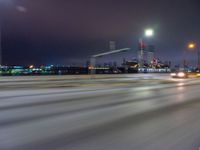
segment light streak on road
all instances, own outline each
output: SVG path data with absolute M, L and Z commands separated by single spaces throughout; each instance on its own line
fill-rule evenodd
M 72 76 L 42 77 L 36 77 L 31 79 L 27 77 L 23 78 L 1 78 L 0 95 L 0 149 L 8 150 L 25 149 L 33 150 L 38 149 L 46 149 L 50 150 L 59 149 L 82 150 L 100 150 L 104 149 L 115 150 L 131 150 L 135 149 L 140 150 L 170 149 L 179 150 L 198 149 L 200 138 L 200 107 L 199 94 L 200 83 L 199 79 L 183 80 L 179 80 L 172 82 L 167 76 L 157 79 L 155 75 L 153 80 L 136 78 L 133 74 L 128 81 L 127 77 L 113 78 L 99 78 L 91 80 L 86 78 L 74 81 Z M 80 86 L 85 83 L 88 86 Z

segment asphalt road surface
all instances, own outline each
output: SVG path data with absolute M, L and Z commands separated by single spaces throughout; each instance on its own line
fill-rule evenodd
M 178 79 L 171 79 L 168 74 L 139 74 L 135 75 L 84 76 L 55 76 L 33 77 L 0 77 L 0 150 L 198 150 L 200 146 L 200 78 Z

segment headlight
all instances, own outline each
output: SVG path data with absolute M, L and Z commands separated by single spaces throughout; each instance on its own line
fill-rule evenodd
M 199 72 L 198 74 L 195 75 L 199 77 L 200 77 L 200 76 Z
M 178 77 L 185 77 L 186 74 L 182 72 L 179 72 L 178 75 Z
M 176 76 L 176 73 L 172 73 L 169 75 L 173 76 Z

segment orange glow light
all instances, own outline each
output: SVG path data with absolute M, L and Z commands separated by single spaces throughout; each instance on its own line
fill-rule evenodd
M 189 43 L 191 44 L 188 44 L 188 48 L 191 49 L 193 49 L 197 46 L 193 43 Z

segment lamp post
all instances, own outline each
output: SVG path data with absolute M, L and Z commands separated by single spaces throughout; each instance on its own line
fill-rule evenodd
M 192 42 L 191 41 L 188 45 L 188 49 L 192 50 L 196 50 L 197 54 L 197 68 L 200 69 L 200 53 L 196 43 Z
M 139 41 L 140 46 L 139 59 L 139 63 L 140 67 L 143 67 L 144 63 L 144 50 L 145 44 L 144 46 L 143 38 L 140 38 Z M 144 33 L 144 37 L 150 38 L 151 37 L 154 35 L 154 30 L 150 28 L 149 28 L 145 30 Z

